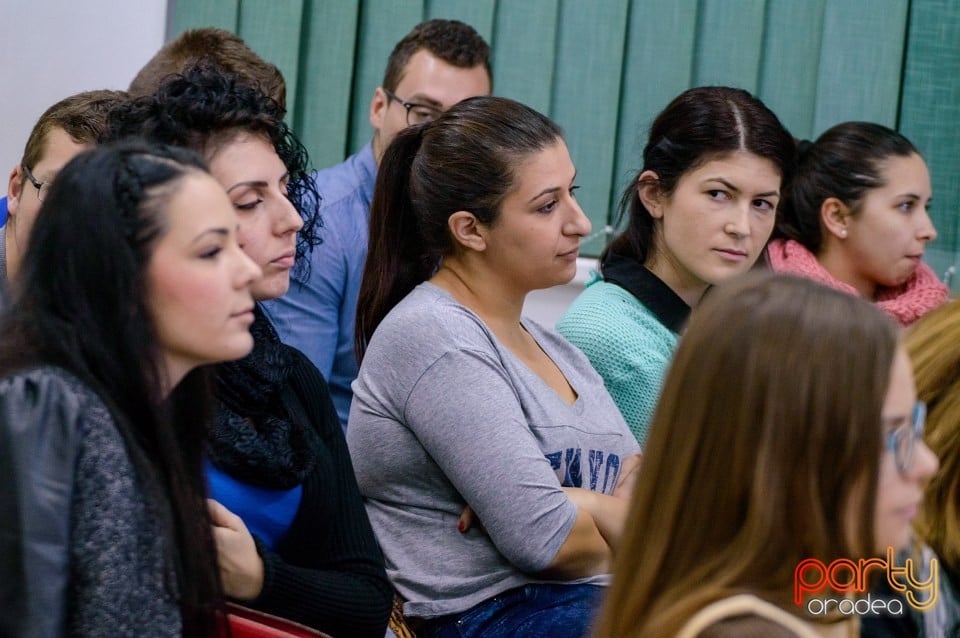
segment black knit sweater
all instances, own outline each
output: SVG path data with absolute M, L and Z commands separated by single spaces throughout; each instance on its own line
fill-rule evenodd
M 391 608 L 393 591 L 386 576 L 381 553 L 364 508 L 341 427 L 326 384 L 316 367 L 300 352 L 288 346 L 276 344 L 292 355 L 292 365 L 287 380 L 299 401 L 297 408 L 274 416 L 313 428 L 318 436 L 309 438 L 313 443 L 315 460 L 313 468 L 304 481 L 300 506 L 289 531 L 273 552 L 255 538 L 265 568 L 263 589 L 259 597 L 251 601 L 243 601 L 244 605 L 305 624 L 337 637 L 383 637 Z

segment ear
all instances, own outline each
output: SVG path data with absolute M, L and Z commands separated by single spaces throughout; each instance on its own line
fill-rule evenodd
M 848 221 L 850 217 L 850 210 L 842 201 L 835 197 L 828 197 L 822 202 L 820 210 L 820 220 L 825 232 L 830 234 L 840 239 L 845 239 L 848 235 Z
M 448 218 L 448 227 L 455 243 L 465 248 L 479 252 L 486 251 L 486 227 L 481 224 L 471 212 L 465 211 L 457 211 Z
M 376 132 L 382 128 L 387 108 L 389 104 L 389 100 L 382 87 L 377 87 L 371 100 L 369 110 L 369 120 L 372 127 Z
M 662 204 L 663 196 L 659 184 L 659 175 L 654 171 L 650 170 L 646 170 L 638 177 L 636 186 L 638 195 L 641 202 L 654 219 L 661 219 L 663 215 L 663 209 Z
M 16 215 L 18 211 L 19 200 L 23 190 L 24 177 L 22 173 L 22 168 L 19 162 L 11 171 L 8 181 L 7 200 L 8 215 L 12 217 Z

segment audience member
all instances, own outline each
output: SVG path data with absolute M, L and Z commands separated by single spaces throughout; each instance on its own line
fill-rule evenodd
M 621 197 L 620 214 L 629 214 L 626 230 L 603 252 L 600 269 L 558 323 L 558 331 L 583 351 L 601 376 L 640 444 L 644 444 L 663 380 L 684 323 L 708 287 L 748 272 L 760 255 L 772 231 L 783 185 L 788 182 L 797 165 L 794 142 L 777 118 L 764 104 L 743 90 L 721 87 L 699 87 L 683 92 L 654 120 L 643 156 L 643 167 Z
M 928 167 L 914 146 L 902 135 L 876 123 L 850 122 L 833 126 L 812 144 L 801 142 L 801 160 L 797 176 L 784 198 L 782 215 L 767 254 L 774 270 L 798 274 L 877 303 L 881 308 L 905 326 L 947 301 L 948 289 L 922 260 L 926 244 L 938 236 L 927 211 L 932 196 Z
M 5 224 L 0 230 L 0 290 L 17 277 L 23 254 L 26 250 L 29 236 L 42 202 L 59 170 L 79 152 L 95 144 L 105 134 L 107 126 L 106 120 L 108 111 L 126 97 L 120 91 L 96 90 L 81 93 L 68 97 L 54 104 L 43 113 L 28 137 L 22 159 L 11 171 L 8 181 L 7 199 L 0 201 L 0 206 L 5 212 Z
M 254 284 L 253 352 L 242 360 L 219 366 L 216 375 L 217 412 L 207 432 L 205 467 L 214 503 L 211 508 L 225 594 L 247 606 L 303 623 L 335 636 L 383 636 L 393 598 L 381 555 L 360 497 L 345 441 L 326 384 L 316 368 L 299 351 L 282 343 L 258 303 L 285 294 L 293 267 L 307 260 L 317 221 L 317 195 L 307 174 L 307 153 L 285 124 L 278 103 L 232 75 L 198 66 L 162 85 L 156 95 L 141 98 L 110 115 L 116 134 L 139 135 L 162 142 L 189 146 L 205 154 L 212 174 L 226 190 L 239 218 L 238 238 L 242 247 L 264 272 Z
M 266 61 L 258 55 L 238 36 L 223 29 L 207 27 L 188 30 L 162 47 L 141 69 L 131 82 L 128 91 L 133 98 L 152 95 L 164 81 L 173 76 L 184 72 L 200 63 L 218 68 L 221 72 L 236 74 L 241 81 L 250 83 L 277 102 L 282 110 L 286 111 L 286 84 L 283 75 L 275 65 Z
M 419 24 L 396 45 L 388 60 L 382 85 L 375 90 L 370 105 L 370 122 L 374 130 L 373 140 L 341 164 L 316 173 L 316 185 L 323 196 L 324 246 L 313 253 L 309 278 L 296 277 L 290 293 L 264 306 L 268 315 L 283 339 L 304 352 L 319 369 L 328 383 L 342 426 L 346 427 L 352 394 L 350 385 L 357 375 L 357 361 L 354 349 L 355 310 L 367 251 L 370 207 L 378 165 L 386 148 L 397 133 L 409 125 L 427 122 L 464 98 L 490 94 L 491 81 L 488 45 L 469 25 L 453 20 L 431 20 Z
M 253 345 L 251 284 L 260 271 L 240 249 L 236 234 L 237 217 L 220 185 L 208 175 L 200 157 L 185 150 L 135 144 L 90 150 L 63 167 L 44 200 L 22 263 L 20 286 L 0 331 L 0 430 L 9 447 L 0 471 L 4 492 L 15 492 L 17 508 L 0 516 L 0 536 L 7 551 L 0 553 L 0 580 L 5 591 L 0 618 L 6 636 L 215 636 L 220 595 L 201 470 L 201 448 L 207 386 L 197 366 L 247 355 Z
M 574 198 L 576 172 L 559 129 L 547 118 L 521 104 L 501 98 L 475 97 L 457 104 L 431 122 L 399 132 L 383 156 L 371 208 L 371 242 L 357 310 L 357 348 L 362 360 L 346 434 L 361 490 L 387 560 L 389 576 L 405 602 L 405 615 L 421 620 L 418 636 L 583 636 L 601 594 L 611 556 L 618 545 L 639 448 L 587 359 L 557 334 L 521 316 L 525 296 L 530 291 L 568 282 L 573 277 L 581 238 L 589 233 L 590 223 Z M 475 514 L 483 527 L 467 525 Z
M 634 492 L 624 538 L 614 566 L 614 580 L 595 634 L 601 638 L 651 637 L 716 638 L 755 636 L 803 638 L 856 636 L 857 624 L 854 607 L 825 601 L 845 600 L 849 570 L 841 569 L 831 581 L 826 575 L 835 560 L 863 566 L 862 559 L 885 562 L 889 549 L 906 547 L 924 483 L 937 469 L 937 460 L 922 441 L 923 410 L 917 399 L 909 358 L 899 340 L 897 326 L 871 304 L 808 280 L 767 272 L 717 287 L 694 312 L 666 378 Z

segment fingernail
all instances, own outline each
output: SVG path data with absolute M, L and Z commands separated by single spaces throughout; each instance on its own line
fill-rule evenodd
M 464 522 L 460 521 L 459 523 L 458 521 L 458 531 L 462 533 L 466 531 L 466 526 Z

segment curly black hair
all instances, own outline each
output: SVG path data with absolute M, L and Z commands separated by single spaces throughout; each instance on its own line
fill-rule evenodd
M 232 141 L 238 131 L 250 132 L 268 138 L 289 173 L 288 197 L 302 217 L 304 224 L 298 235 L 294 277 L 301 280 L 309 275 L 309 253 L 321 240 L 319 230 L 323 225 L 319 210 L 321 198 L 311 177 L 307 151 L 283 119 L 284 110 L 276 101 L 234 75 L 207 64 L 198 64 L 180 74 L 172 76 L 162 83 L 154 95 L 135 98 L 113 109 L 109 116 L 109 138 L 141 137 L 150 141 L 192 148 L 209 158 L 220 146 Z

